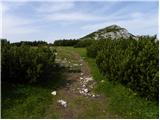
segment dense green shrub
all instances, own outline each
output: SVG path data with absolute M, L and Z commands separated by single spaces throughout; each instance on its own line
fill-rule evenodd
M 87 47 L 91 45 L 91 44 L 95 42 L 95 40 L 89 40 L 91 39 L 87 40 L 80 40 L 76 45 L 75 43 L 74 47 Z
M 41 46 L 44 45 L 48 45 L 47 42 L 43 41 L 21 41 L 19 42 L 11 43 L 11 45 L 19 46 L 24 45 L 36 46 L 40 46 L 41 44 Z
M 50 49 L 50 48 L 46 46 L 34 47 L 26 45 L 22 45 L 18 47 L 10 44 L 9 42 L 5 40 L 1 40 L 1 44 L 2 62 L 2 82 L 7 81 L 15 83 L 31 83 L 39 81 L 45 78 L 47 72 L 53 68 L 55 58 L 54 49 Z
M 92 42 L 92 44 L 88 46 L 87 46 L 86 50 L 87 48 L 87 56 L 89 57 L 96 58 L 96 57 L 98 53 L 98 51 L 100 51 L 101 50 L 103 45 L 106 41 L 107 40 L 99 40 Z
M 156 41 L 154 37 L 142 37 L 138 40 L 130 39 L 106 40 L 103 40 L 98 42 L 98 44 L 91 45 L 87 50 L 89 56 L 93 57 L 97 54 L 96 58 L 96 62 L 100 70 L 108 79 L 116 82 L 120 82 L 125 85 L 136 91 L 142 96 L 146 97 L 148 99 L 157 99 L 158 101 L 159 83 L 158 79 L 159 75 L 159 66 L 158 62 L 159 60 L 158 56 L 159 52 L 158 47 L 158 41 Z
M 71 40 L 73 39 L 65 40 L 66 39 L 62 40 L 58 40 L 54 41 L 54 46 L 72 46 L 76 45 L 79 41 L 80 40 L 74 40 L 76 39 Z

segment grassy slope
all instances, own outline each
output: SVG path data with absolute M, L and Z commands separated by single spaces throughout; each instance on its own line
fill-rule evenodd
M 122 116 L 122 118 L 158 118 L 158 114 L 159 114 L 158 110 L 158 106 L 159 106 L 157 103 L 149 101 L 144 100 L 146 99 L 141 98 L 135 93 L 130 89 L 125 87 L 120 84 L 114 84 L 110 81 L 109 81 L 101 74 L 100 73 L 96 65 L 95 59 L 89 58 L 86 55 L 86 49 L 84 48 L 75 48 L 75 52 L 76 50 L 81 56 L 86 58 L 86 63 L 87 61 L 89 65 L 91 70 L 91 74 L 92 74 L 95 80 L 97 80 L 98 85 L 97 86 L 97 91 L 99 92 L 103 92 L 107 97 L 108 95 L 108 103 L 107 101 L 109 111 L 113 113 L 119 115 L 117 116 Z M 100 81 L 105 79 L 105 83 L 101 83 Z M 70 48 L 71 50 L 74 48 Z
M 15 85 L 7 83 L 3 83 L 2 86 L 2 103 L 1 101 L 2 107 L 1 111 L 2 113 L 2 118 L 19 118 L 17 119 L 24 118 L 28 118 L 26 119 L 33 118 L 44 118 L 48 115 L 47 110 L 48 109 L 50 104 L 53 102 L 53 98 L 51 94 L 52 91 L 60 86 L 62 81 L 63 77 L 60 72 L 58 72 L 52 74 L 52 78 L 48 79 L 50 80 L 45 80 L 45 82 L 40 84 L 24 85 Z M 58 114 L 53 112 L 52 114 L 53 118 L 57 118 L 58 116 Z
M 44 82 L 47 84 L 37 85 L 16 85 L 3 84 L 2 87 L 2 118 L 44 118 L 50 114 L 51 114 L 52 118 L 58 118 L 60 117 L 57 111 L 52 110 L 52 113 L 48 113 L 47 109 L 49 108 L 50 104 L 52 104 L 54 100 L 54 99 L 50 93 L 54 88 L 58 88 L 61 84 L 63 77 L 61 74 L 51 76 L 54 78 L 48 81 Z M 141 98 L 140 98 L 133 92 L 129 89 L 122 86 L 120 84 L 114 85 L 112 83 L 105 79 L 105 77 L 100 74 L 97 67 L 94 59 L 88 58 L 86 56 L 86 49 L 82 48 L 79 48 L 65 47 L 64 52 L 70 51 L 74 51 L 80 53 L 81 57 L 85 57 L 86 63 L 87 61 L 91 69 L 92 74 L 95 80 L 97 80 L 98 85 L 97 86 L 97 91 L 99 92 L 103 92 L 108 98 L 108 100 L 104 106 L 105 108 L 106 106 L 111 116 L 121 116 L 121 118 L 158 118 L 158 106 L 157 104 L 153 102 L 149 102 Z M 85 110 L 89 112 L 83 112 L 83 117 L 86 118 L 96 118 L 95 114 L 101 114 L 103 113 L 98 113 L 98 109 L 96 112 L 97 105 L 93 106 L 95 104 L 89 103 L 92 105 L 88 105 L 87 110 Z M 76 101 L 84 103 L 84 100 L 78 99 L 79 100 L 74 100 Z M 107 81 L 105 83 L 101 83 L 98 81 L 103 80 Z M 72 103 L 73 105 L 78 103 Z

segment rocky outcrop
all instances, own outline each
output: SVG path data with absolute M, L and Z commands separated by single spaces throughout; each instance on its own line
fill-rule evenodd
M 123 28 L 119 27 L 121 26 L 116 25 L 112 25 L 107 27 L 96 31 L 81 38 L 79 39 L 83 40 L 90 39 L 95 40 L 99 40 L 109 38 L 113 39 L 124 38 L 126 39 L 131 37 L 135 39 L 137 39 L 137 37 L 127 31 L 127 29 Z

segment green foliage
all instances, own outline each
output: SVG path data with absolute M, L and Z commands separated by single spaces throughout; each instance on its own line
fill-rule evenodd
M 23 41 L 19 42 L 11 43 L 12 45 L 17 46 L 25 45 L 34 46 L 39 46 L 42 45 L 40 46 L 44 45 L 48 45 L 47 42 L 43 41 L 32 41 L 34 42 L 30 41 Z
M 140 119 L 149 119 L 149 118 L 153 119 L 157 119 L 159 115 L 159 108 L 157 102 L 153 101 L 150 101 L 140 97 L 138 94 L 129 88 L 126 87 L 118 83 L 116 85 L 113 81 L 109 81 L 106 77 L 102 75 L 97 67 L 96 60 L 92 58 L 87 58 L 85 52 L 86 54 L 85 48 L 76 48 L 75 51 L 79 52 L 81 56 L 82 57 L 86 57 L 85 61 L 87 62 L 89 66 L 93 77 L 97 82 L 97 86 L 96 91 L 102 93 L 102 92 L 107 96 L 107 100 L 105 104 L 103 106 L 104 110 L 106 107 L 109 114 L 107 115 L 111 116 L 108 118 L 117 118 Z M 101 80 L 103 80 L 106 82 L 101 82 Z
M 65 40 L 58 40 L 54 41 L 54 46 L 72 46 L 76 45 L 79 41 L 80 40 L 73 40 L 75 39 L 71 40 L 73 39 L 67 40 L 63 39 Z
M 8 41 L 4 40 L 1 41 L 2 51 L 2 82 L 6 81 L 18 83 L 31 83 L 36 82 L 44 78 L 46 73 L 49 71 L 51 71 L 53 68 L 55 57 L 55 53 L 54 55 L 55 50 L 48 47 L 43 46 L 37 47 L 33 47 L 26 45 L 22 45 L 18 47 L 10 44 Z
M 80 40 L 75 46 L 74 44 L 75 49 L 77 47 L 87 47 L 91 45 L 91 44 L 95 42 L 95 40 L 85 39 L 84 40 Z
M 106 40 L 97 40 L 99 41 L 94 41 L 91 45 L 87 47 L 87 56 L 93 58 L 95 58 L 97 56 L 98 52 L 99 51 L 100 51 L 102 47 Z
M 159 68 L 158 61 L 158 42 L 157 40 L 156 42 L 154 37 L 142 37 L 138 40 L 131 39 L 125 39 L 111 40 L 111 39 L 99 41 L 98 44 L 94 44 L 89 47 L 87 52 L 88 56 L 95 57 L 96 57 L 96 62 L 100 70 L 109 80 L 122 83 L 135 91 L 136 91 L 142 96 L 146 97 L 147 99 L 158 100 L 158 91 L 159 86 L 158 81 L 158 72 L 159 74 L 158 66 Z

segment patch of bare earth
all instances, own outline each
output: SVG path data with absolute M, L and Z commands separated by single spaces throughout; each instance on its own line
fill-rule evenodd
M 72 71 L 67 71 L 63 73 L 65 77 L 65 85 L 64 87 L 57 90 L 57 95 L 55 96 L 53 96 L 53 102 L 48 109 L 47 115 L 46 118 L 52 118 L 52 114 L 56 113 L 58 117 L 59 118 L 63 119 L 64 118 L 71 118 L 69 119 L 76 118 L 113 118 L 108 114 L 106 104 L 107 100 L 105 96 L 96 94 L 94 91 L 94 88 L 96 83 L 93 79 L 90 73 L 90 70 L 88 65 L 77 53 L 73 52 L 72 53 L 71 59 L 76 60 L 77 62 L 77 64 L 70 64 L 71 67 L 72 65 L 71 69 L 74 69 L 74 65 L 79 66 L 80 70 L 81 71 L 76 72 Z M 59 100 L 63 100 L 67 102 L 67 107 L 62 106 L 62 105 L 57 102 Z M 68 62 L 59 61 L 59 64 L 61 64 L 61 62 L 66 63 L 71 61 L 69 60 L 64 59 Z M 67 68 L 70 69 L 70 67 Z

